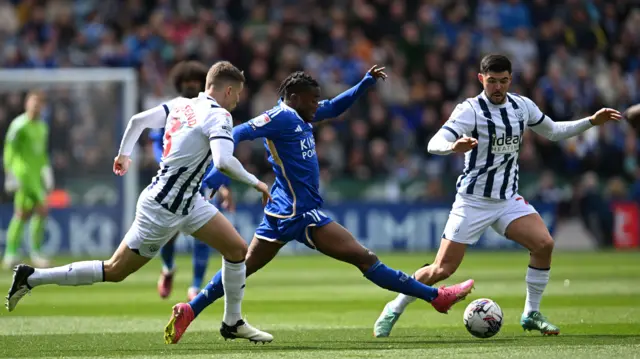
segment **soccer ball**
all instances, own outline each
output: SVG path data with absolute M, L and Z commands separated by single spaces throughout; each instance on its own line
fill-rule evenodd
M 472 301 L 467 307 L 464 312 L 463 321 L 466 328 L 473 336 L 480 338 L 488 338 L 493 336 L 499 332 L 502 325 L 503 313 L 498 304 L 491 300 L 486 298 L 482 298 Z

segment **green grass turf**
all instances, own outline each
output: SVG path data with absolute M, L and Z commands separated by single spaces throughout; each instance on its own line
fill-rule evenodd
M 475 357 L 562 358 L 603 357 L 640 358 L 640 253 L 556 253 L 552 274 L 542 305 L 543 313 L 563 330 L 559 337 L 543 337 L 538 333 L 524 333 L 518 323 L 523 306 L 525 290 L 524 278 L 529 254 L 523 252 L 494 253 L 469 253 L 457 274 L 446 283 L 473 277 L 476 281 L 476 289 L 466 301 L 458 305 L 447 315 L 438 314 L 425 302 L 414 303 L 400 320 L 390 338 L 376 339 L 372 337 L 372 326 L 385 303 L 394 297 L 393 293 L 377 288 L 352 267 L 320 256 L 280 257 L 262 271 L 249 279 L 243 308 L 249 322 L 274 334 L 275 342 L 265 345 L 256 345 L 243 341 L 225 342 L 217 332 L 222 314 L 222 302 L 218 302 L 206 310 L 194 323 L 178 345 L 164 345 L 163 330 L 173 304 L 184 299 L 191 277 L 190 257 L 180 257 L 173 296 L 168 300 L 160 300 L 155 288 L 160 263 L 156 259 L 140 272 L 118 284 L 100 283 L 90 287 L 40 287 L 24 298 L 13 313 L 2 310 L 0 314 L 0 358 L 47 357 L 105 358 L 110 357 L 145 358 L 333 358 L 392 358 Z M 469 300 L 487 296 L 498 302 L 506 316 L 501 333 L 490 339 L 477 339 L 468 334 L 462 324 L 462 313 Z M 390 266 L 409 272 L 433 258 L 433 253 L 408 255 L 384 254 L 380 258 Z M 0 271 L 0 286 L 8 288 L 11 273 Z M 208 278 L 220 267 L 220 257 L 213 257 L 210 265 Z

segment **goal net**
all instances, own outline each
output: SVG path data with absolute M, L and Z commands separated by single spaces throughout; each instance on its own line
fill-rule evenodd
M 0 70 L 0 131 L 3 147 L 8 126 L 13 118 L 24 112 L 24 96 L 30 90 L 43 90 L 46 97 L 42 117 L 49 127 L 49 154 L 55 177 L 56 188 L 49 196 L 50 212 L 43 251 L 49 255 L 66 254 L 88 256 L 109 254 L 117 244 L 133 219 L 139 187 L 137 162 L 133 161 L 131 171 L 124 177 L 116 177 L 111 170 L 122 133 L 129 119 L 135 112 L 138 93 L 136 72 L 130 69 L 93 68 L 89 69 L 74 69 Z M 13 212 L 13 199 L 11 194 L 4 193 L 3 185 L 0 194 L 0 238 L 5 244 L 7 226 Z M 24 247 L 28 246 L 29 240 L 24 240 Z M 4 171 L 0 176 L 4 183 Z

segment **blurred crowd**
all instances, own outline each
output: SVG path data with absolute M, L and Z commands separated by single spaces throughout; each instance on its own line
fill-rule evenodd
M 508 54 L 514 65 L 513 91 L 531 98 L 556 122 L 585 117 L 603 106 L 621 109 L 640 101 L 640 12 L 627 0 L 192 0 L 0 0 L 0 38 L 5 45 L 0 55 L 2 68 L 135 67 L 140 71 L 140 109 L 151 107 L 176 95 L 166 78 L 173 64 L 183 59 L 197 59 L 208 64 L 225 58 L 245 70 L 248 81 L 241 106 L 233 113 L 235 121 L 244 121 L 275 105 L 278 83 L 291 71 L 304 69 L 320 80 L 323 96 L 329 98 L 357 83 L 372 64 L 386 65 L 389 78 L 363 97 L 345 116 L 317 127 L 316 142 L 324 183 L 346 178 L 365 180 L 385 178 L 398 182 L 421 178 L 431 178 L 421 198 L 438 199 L 446 195 L 441 182 L 451 180 L 462 168 L 461 156 L 436 157 L 426 153 L 426 144 L 459 102 L 482 91 L 476 77 L 480 57 L 488 53 Z M 637 160 L 639 147 L 636 138 L 624 123 L 587 131 L 583 136 L 555 144 L 530 133 L 525 138 L 519 159 L 523 174 L 553 173 L 531 191 L 545 201 L 564 201 L 574 193 L 580 193 L 584 174 L 591 171 L 615 188 L 615 196 L 639 198 L 640 171 Z M 270 172 L 261 143 L 244 143 L 235 152 L 249 170 L 267 176 Z M 88 141 L 73 136 L 75 126 L 87 126 L 86 114 L 79 113 L 73 122 L 67 120 L 65 133 L 54 134 L 53 142 L 62 141 L 70 152 L 78 152 L 76 141 Z M 147 177 L 155 170 L 149 145 L 143 140 L 147 155 L 144 166 Z M 104 143 L 118 143 L 113 129 L 102 134 Z M 569 191 L 557 186 L 555 178 L 570 179 Z M 69 110 L 56 117 L 62 121 L 69 115 Z M 111 120 L 103 116 L 98 121 Z

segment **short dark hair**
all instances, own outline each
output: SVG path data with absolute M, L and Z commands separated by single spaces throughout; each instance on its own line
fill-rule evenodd
M 224 82 L 234 82 L 243 83 L 246 81 L 243 72 L 231 63 L 227 61 L 220 61 L 212 65 L 207 74 L 206 79 L 206 89 L 216 85 L 220 86 Z
M 497 73 L 507 71 L 510 75 L 512 72 L 512 65 L 510 60 L 506 56 L 497 54 L 491 54 L 486 56 L 481 60 L 480 67 L 480 72 L 484 74 L 491 72 L 495 72 Z
M 198 61 L 182 61 L 175 65 L 172 70 L 170 75 L 176 92 L 181 93 L 182 91 L 182 82 L 199 81 L 202 83 L 202 87 L 201 91 L 203 91 L 208 69 L 204 64 Z
M 311 76 L 307 74 L 302 71 L 298 71 L 291 74 L 284 79 L 280 85 L 278 89 L 278 95 L 285 98 L 294 93 L 298 93 L 306 90 L 310 88 L 319 87 L 318 82 Z

